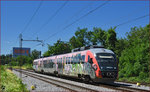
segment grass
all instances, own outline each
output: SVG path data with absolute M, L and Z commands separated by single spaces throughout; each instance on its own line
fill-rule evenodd
M 21 67 L 21 69 L 33 69 L 32 64 L 25 64 L 22 66 Z M 19 69 L 20 67 L 20 66 L 9 66 L 7 67 L 11 67 L 16 69 Z
M 150 86 L 150 83 L 149 85 L 150 81 L 150 78 L 141 79 L 138 77 L 127 77 L 129 78 L 122 77 L 124 78 L 120 78 L 116 81 L 124 82 L 135 83 L 139 83 Z
M 6 69 L 6 67 L 5 66 L 1 66 L 1 90 L 0 91 L 11 92 L 17 92 L 15 91 L 19 92 L 23 92 L 21 91 L 28 92 L 27 87 L 26 89 L 26 85 L 24 85 L 20 79 L 14 74 L 13 74 L 11 70 Z

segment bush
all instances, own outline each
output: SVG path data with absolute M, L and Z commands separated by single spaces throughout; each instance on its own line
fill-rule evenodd
M 20 92 L 23 90 L 26 91 L 24 92 L 28 91 L 26 88 L 26 87 L 19 78 L 15 75 L 9 70 L 7 69 L 3 66 L 1 66 L 1 86 L 2 84 L 1 89 L 3 87 L 4 88 L 3 91 L 10 92 L 17 92 L 15 91 Z

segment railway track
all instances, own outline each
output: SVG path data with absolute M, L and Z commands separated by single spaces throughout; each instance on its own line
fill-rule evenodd
M 68 90 L 71 91 L 87 91 L 96 92 L 100 91 L 97 89 L 89 88 L 90 87 L 81 86 L 67 82 L 65 81 L 66 82 L 59 80 L 57 77 L 56 79 L 54 78 L 48 77 L 50 76 L 47 77 L 40 74 L 34 73 L 27 71 L 21 70 L 21 71 L 18 69 L 13 69 L 16 71 L 21 72 L 26 75 L 32 77 L 43 81 L 57 86 Z
M 46 77 L 46 75 L 42 75 L 37 73 L 32 72 L 34 71 L 28 70 L 21 70 L 21 71 L 18 69 L 14 69 L 15 71 L 22 72 L 24 74 L 32 77 L 46 82 L 52 84 L 63 88 L 71 91 L 90 91 L 94 92 L 101 91 L 120 91 L 135 92 L 149 92 L 149 90 L 142 89 L 130 87 L 120 84 L 107 84 L 89 83 L 88 84 L 82 83 L 78 83 L 81 84 L 83 85 L 77 85 L 76 83 L 70 82 L 69 81 L 69 80 L 64 81 L 57 79 L 59 78 L 54 79 L 56 78 L 52 78 L 49 76 Z M 101 88 L 104 88 L 105 90 L 101 90 Z M 112 89 L 110 90 L 106 90 L 107 89 Z
M 139 88 L 135 88 L 127 86 L 121 84 L 119 85 L 120 84 L 116 84 L 112 83 L 114 84 L 103 84 L 98 86 L 101 86 L 106 87 L 119 90 L 123 91 L 132 92 L 149 92 L 150 90 L 141 89 Z

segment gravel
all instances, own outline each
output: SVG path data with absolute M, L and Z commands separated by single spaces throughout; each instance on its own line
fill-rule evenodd
M 41 92 L 46 91 L 69 91 L 63 88 L 59 87 L 58 87 L 49 83 L 47 83 L 43 81 L 33 78 L 29 76 L 27 76 L 23 74 L 22 75 L 22 80 L 25 85 L 26 83 L 26 88 L 30 91 L 34 92 L 37 91 L 43 91 Z M 13 73 L 17 75 L 19 77 L 20 77 L 20 73 L 13 70 Z M 36 86 L 35 90 L 32 90 L 31 87 L 32 85 L 36 85 Z
M 97 86 L 89 84 L 82 83 L 69 80 L 64 79 L 51 76 L 44 75 L 42 74 L 35 73 L 31 72 L 34 74 L 39 75 L 44 77 L 49 78 L 56 80 L 62 81 L 68 83 L 69 83 L 80 86 L 87 88 L 88 88 L 98 91 L 116 91 L 116 90 L 108 88 Z M 77 91 L 82 91 L 82 89 L 81 89 Z M 44 91 L 46 90 L 41 90 Z M 73 86 L 72 88 L 74 88 Z M 70 86 L 71 86 L 71 85 L 70 84 Z M 76 88 L 76 90 L 77 90 L 77 89 Z
M 29 76 L 27 76 L 23 74 L 22 73 L 22 77 L 23 83 L 27 85 L 27 89 L 30 90 L 31 90 L 31 85 L 35 85 L 36 83 L 36 87 L 35 91 L 69 91 L 69 90 L 53 85 L 49 83 L 44 82 L 40 80 L 33 78 Z M 35 74 L 46 77 L 47 78 L 55 79 L 56 80 L 60 80 L 65 82 L 74 84 L 75 85 L 86 87 L 99 91 L 116 91 L 116 90 L 108 88 L 97 86 L 89 84 L 82 83 L 68 80 L 56 77 L 44 75 L 35 73 Z M 137 86 L 136 84 L 125 83 L 121 82 L 115 82 L 116 84 L 123 85 L 129 85 L 129 87 L 137 88 L 141 89 L 150 90 L 150 87 L 142 85 L 141 86 Z M 13 71 L 19 78 L 19 74 L 21 74 L 15 71 Z

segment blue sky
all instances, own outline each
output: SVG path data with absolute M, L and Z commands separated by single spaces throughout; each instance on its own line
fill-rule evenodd
M 74 24 L 63 31 L 62 31 L 64 27 L 71 23 L 91 10 L 106 2 L 107 1 L 68 1 L 64 7 L 58 12 L 56 16 L 52 18 L 52 19 L 47 25 L 43 26 L 42 25 L 56 12 L 58 8 L 62 6 L 66 1 L 43 1 L 41 7 L 33 18 L 26 30 L 24 32 L 23 30 L 28 22 L 40 3 L 40 1 L 1 1 L 1 54 L 8 54 L 12 53 L 12 48 L 14 47 L 18 47 L 19 45 L 19 34 L 23 31 L 23 39 L 27 40 L 30 39 L 34 39 L 38 36 L 39 39 L 44 40 L 51 35 L 57 32 L 59 33 L 57 34 L 45 41 L 48 43 L 52 45 L 59 39 L 63 41 L 69 41 L 69 40 L 74 34 L 78 27 L 83 28 L 88 28 L 88 30 L 92 30 L 94 26 L 95 27 L 99 27 L 105 30 L 106 30 L 119 24 L 136 18 L 144 15 L 149 14 L 149 1 L 110 1 L 105 5 L 82 19 Z M 122 38 L 126 37 L 125 33 L 130 31 L 130 28 L 135 26 L 140 27 L 144 27 L 145 25 L 149 23 L 149 18 L 148 16 L 146 17 L 129 23 L 118 27 L 117 28 L 116 30 L 118 39 L 119 38 L 123 37 Z M 43 46 L 35 46 L 40 43 L 34 42 L 23 42 L 23 47 L 28 47 L 32 49 L 30 50 L 36 49 L 42 51 L 42 53 L 46 51 L 47 49 L 47 45 Z

